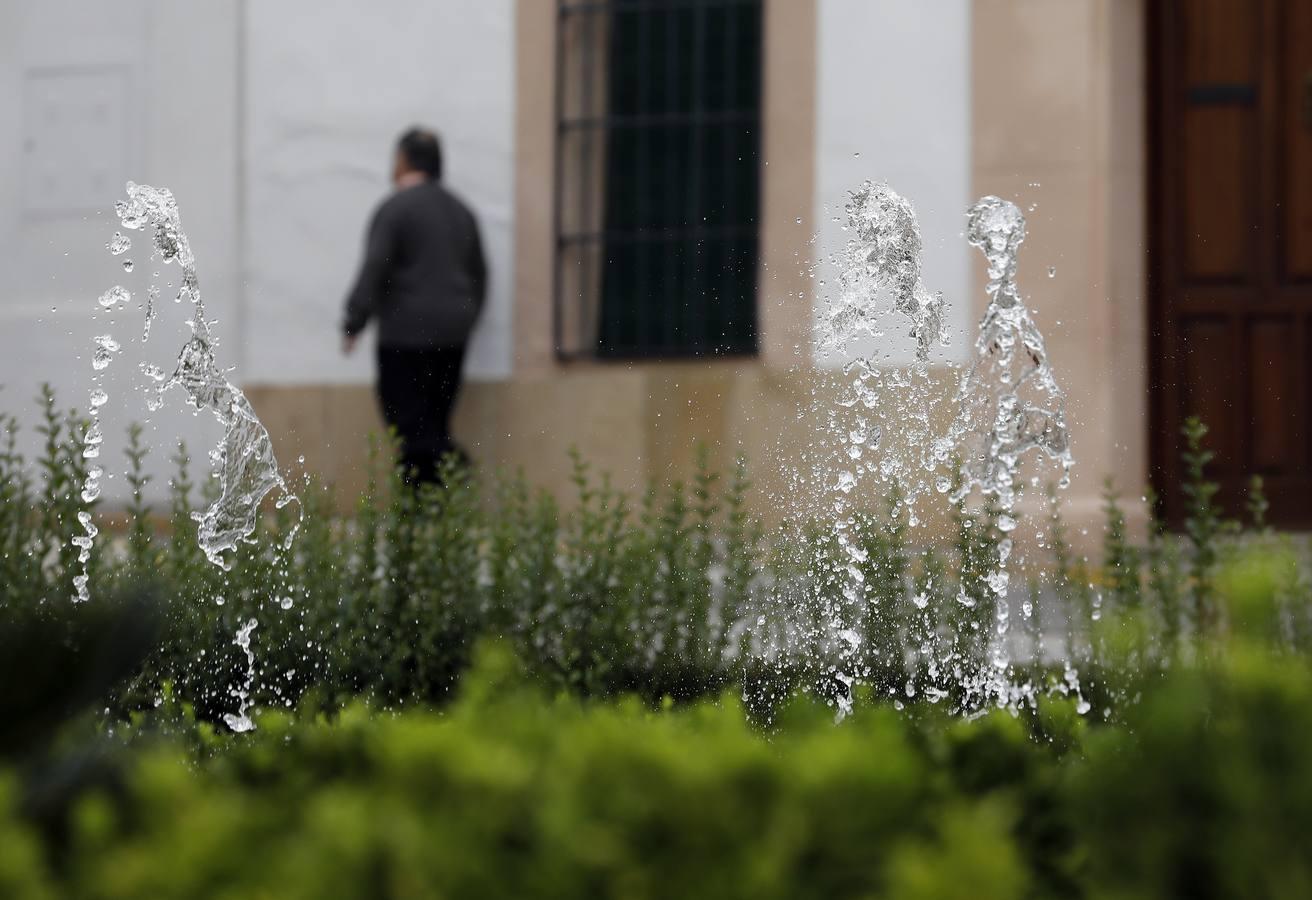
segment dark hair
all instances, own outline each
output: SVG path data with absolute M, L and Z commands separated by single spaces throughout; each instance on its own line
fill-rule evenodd
M 440 179 L 442 172 L 442 151 L 439 138 L 433 131 L 415 126 L 403 133 L 397 143 L 397 148 L 411 167 L 426 174 L 433 179 Z

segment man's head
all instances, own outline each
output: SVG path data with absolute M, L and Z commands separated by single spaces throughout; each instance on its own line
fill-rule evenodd
M 433 180 L 440 179 L 442 172 L 442 152 L 439 138 L 433 131 L 415 126 L 402 134 L 398 140 L 394 156 L 393 181 L 399 184 L 406 175 L 418 174 Z

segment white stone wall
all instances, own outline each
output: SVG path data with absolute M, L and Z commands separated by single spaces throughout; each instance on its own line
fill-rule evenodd
M 825 291 L 835 288 L 838 272 L 828 259 L 847 243 L 841 224 L 847 193 L 866 179 L 887 182 L 916 208 L 924 240 L 924 281 L 929 290 L 944 293 L 953 342 L 941 359 L 963 360 L 974 331 L 970 286 L 970 249 L 962 237 L 971 179 L 970 0 L 818 0 L 815 234 L 816 279 L 826 283 L 816 289 L 816 317 L 823 309 Z M 912 343 L 900 332 L 850 348 L 849 358 L 816 358 L 819 365 L 838 366 L 857 355 L 897 364 L 912 359 Z
M 243 378 L 260 384 L 365 382 L 372 378 L 370 352 L 342 360 L 338 332 L 342 300 L 356 271 L 369 212 L 387 192 L 392 141 L 406 126 L 418 123 L 436 128 L 443 136 L 447 183 L 471 205 L 479 218 L 491 272 L 491 294 L 470 353 L 466 371 L 474 378 L 501 378 L 510 375 L 512 260 L 514 32 L 514 0 L 375 0 L 263 0 L 247 4 L 245 297 Z
M 180 437 L 203 455 L 219 434 L 215 425 L 173 403 L 153 416 L 146 410 L 137 363 L 145 359 L 166 366 L 186 337 L 184 310 L 167 302 L 149 344 L 141 345 L 141 311 L 136 307 L 149 272 L 164 267 L 149 264 L 146 239 L 133 232 L 135 271 L 129 276 L 104 249 L 117 224 L 112 208 L 128 179 L 171 187 L 182 204 L 183 220 L 200 263 L 199 274 L 227 363 L 236 362 L 238 225 L 237 90 L 238 3 L 176 3 L 171 0 L 40 0 L 0 0 L 0 386 L 0 409 L 22 415 L 24 450 L 37 448 L 35 395 L 41 382 L 52 383 L 63 406 L 86 406 L 91 380 L 91 337 L 112 333 L 125 349 L 105 373 L 104 385 L 112 400 L 104 411 L 106 442 L 101 461 L 109 475 L 104 494 L 111 501 L 124 497 L 122 435 L 128 421 L 145 421 L 148 441 L 155 447 L 153 494 L 164 493 L 168 458 Z M 135 291 L 132 305 L 111 315 L 100 311 L 96 297 L 118 282 Z
M 373 379 L 368 348 L 348 361 L 339 354 L 340 307 L 358 262 L 367 216 L 386 191 L 392 142 L 403 127 L 428 124 L 443 132 L 449 182 L 479 214 L 492 273 L 491 294 L 466 367 L 473 378 L 507 378 L 511 364 L 514 0 L 387 0 L 366 4 L 336 0 L 238 0 L 198 3 L 167 0 L 0 0 L 0 254 L 0 256 L 0 410 L 23 412 L 27 451 L 36 447 L 34 396 L 43 380 L 53 383 L 64 405 L 84 405 L 91 382 L 91 337 L 111 332 L 125 347 L 105 376 L 106 469 L 118 471 L 126 422 L 144 420 L 154 449 L 155 497 L 166 488 L 167 458 L 180 437 L 202 456 L 218 437 L 216 425 L 181 408 L 181 394 L 155 415 L 145 409 L 137 363 L 146 359 L 167 368 L 186 334 L 184 309 L 166 301 L 149 345 L 140 345 L 140 298 L 151 270 L 170 280 L 172 269 L 148 264 L 146 238 L 134 233 L 136 270 L 128 276 L 103 248 L 116 226 L 111 206 L 128 179 L 172 188 L 197 257 L 202 289 L 221 344 L 220 361 L 239 384 L 364 383 Z M 135 291 L 133 307 L 108 316 L 95 299 L 116 282 Z M 121 475 L 104 485 L 109 502 L 124 498 Z
M 116 281 L 144 292 L 145 256 L 130 277 L 101 249 L 115 227 L 110 206 L 127 178 L 173 188 L 198 258 L 201 282 L 222 343 L 222 361 L 243 384 L 366 383 L 372 378 L 369 351 L 342 359 L 337 331 L 342 299 L 355 273 L 369 210 L 386 194 L 391 142 L 410 123 L 430 124 L 444 134 L 448 181 L 478 212 L 492 271 L 492 293 L 467 366 L 472 378 L 508 378 L 512 362 L 514 142 L 514 0 L 257 0 L 196 3 L 165 0 L 0 0 L 0 136 L 0 239 L 0 408 L 25 410 L 41 381 L 53 382 L 65 403 L 84 403 L 90 381 L 90 338 L 110 330 L 124 341 L 125 354 L 110 370 L 107 461 L 119 462 L 121 427 L 130 419 L 149 419 L 158 465 L 180 436 L 202 450 L 216 437 L 212 425 L 170 405 L 152 418 L 133 389 L 138 359 L 167 362 L 185 333 L 180 309 L 169 304 L 149 346 L 136 346 L 139 311 L 98 315 L 95 297 Z M 970 0 L 819 0 L 815 227 L 818 277 L 832 286 L 835 274 L 823 259 L 845 239 L 832 217 L 840 213 L 846 192 L 865 178 L 884 179 L 915 203 L 926 239 L 926 285 L 948 296 L 957 359 L 964 354 L 970 332 L 969 249 L 959 237 L 970 188 Z M 121 477 L 107 483 L 107 497 L 122 498 Z M 889 337 L 895 359 L 907 356 L 906 344 Z

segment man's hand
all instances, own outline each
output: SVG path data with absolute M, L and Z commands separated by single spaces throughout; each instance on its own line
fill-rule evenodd
M 342 341 L 342 353 L 347 356 L 351 355 L 356 345 L 358 338 L 356 335 L 344 335 Z

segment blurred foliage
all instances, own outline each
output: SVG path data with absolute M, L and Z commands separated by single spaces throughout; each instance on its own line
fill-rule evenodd
M 1275 655 L 1242 641 L 1220 658 L 1198 666 L 1181 666 L 1123 711 L 1124 725 L 1091 731 L 1081 760 L 1065 775 L 1071 818 L 1083 837 L 1081 872 L 1096 897 L 1287 898 L 1312 896 L 1312 755 L 1306 750 L 1312 737 L 1312 679 L 1305 661 Z
M 103 530 L 91 568 L 93 603 L 71 602 L 82 420 L 42 395 L 44 452 L 33 473 L 16 450 L 16 422 L 5 418 L 0 466 L 0 897 L 1140 897 L 1299 897 L 1312 895 L 1312 628 L 1304 547 L 1267 527 L 1261 483 L 1254 483 L 1248 530 L 1222 520 L 1211 504 L 1202 429 L 1191 424 L 1193 502 L 1182 541 L 1154 517 L 1138 547 L 1113 484 L 1108 483 L 1102 566 L 1075 557 L 1054 492 L 1046 530 L 1052 565 L 1045 587 L 1062 607 L 1085 692 L 1065 697 L 1061 672 L 1031 671 L 1049 687 L 1021 709 L 954 718 L 961 697 L 938 703 L 915 649 L 932 639 L 954 649 L 958 678 L 987 663 L 995 598 L 986 581 L 1000 542 L 995 506 L 957 509 L 950 550 L 910 548 L 903 497 L 853 518 L 845 552 L 828 529 L 797 521 L 768 539 L 746 510 L 749 476 L 741 459 L 725 478 L 702 457 L 689 485 L 655 486 L 635 501 L 574 455 L 575 502 L 563 505 L 514 474 L 481 479 L 450 465 L 440 485 L 409 490 L 377 445 L 371 485 L 348 520 L 321 486 L 301 490 L 303 509 L 272 510 L 227 572 L 209 564 L 196 546 L 193 512 L 214 495 L 212 481 L 196 488 L 186 448 L 178 448 L 167 517 L 143 504 L 145 448 L 130 434 L 125 475 L 132 494 L 123 526 Z M 834 726 L 834 653 L 818 617 L 839 608 L 861 635 L 853 714 Z M 232 736 L 220 725 L 246 675 L 253 675 L 256 732 Z M 254 671 L 233 636 L 252 617 L 257 621 Z
M 440 714 L 422 710 L 383 714 L 354 703 L 332 717 L 265 711 L 252 734 L 218 736 L 183 709 L 180 729 L 121 751 L 122 790 L 86 790 L 74 806 L 63 851 L 51 853 L 41 830 L 21 815 L 13 778 L 0 772 L 0 893 L 7 897 L 185 898 L 226 897 L 562 897 L 736 898 L 1303 897 L 1312 889 L 1312 754 L 1312 673 L 1304 660 L 1276 656 L 1238 639 L 1222 654 L 1145 682 L 1123 725 L 1090 725 L 1066 699 L 1047 699 L 1034 711 L 961 720 L 928 706 L 905 712 L 863 702 L 840 726 L 816 699 L 794 698 L 767 736 L 752 725 L 736 695 L 655 709 L 634 699 L 599 702 L 548 694 L 523 676 L 511 646 L 482 644 L 453 704 Z M 147 729 L 155 711 L 127 726 Z
M 215 496 L 212 477 L 197 485 L 186 446 L 176 449 L 168 510 L 155 512 L 144 501 L 147 450 L 136 427 L 130 428 L 123 475 L 131 493 L 126 508 L 103 523 L 90 571 L 93 596 L 112 597 L 127 585 L 152 584 L 160 601 L 158 637 L 141 662 L 104 702 L 113 719 L 160 704 L 167 692 L 215 723 L 236 706 L 234 690 L 252 675 L 254 706 L 332 710 L 361 695 L 377 705 L 443 702 L 455 687 L 478 637 L 510 639 L 535 678 L 586 697 L 636 693 L 651 702 L 711 696 L 739 682 L 754 713 L 766 715 L 800 685 L 834 701 L 852 692 L 834 673 L 851 672 L 888 697 L 946 696 L 958 708 L 978 709 L 989 700 L 973 689 L 991 669 L 998 601 L 991 583 L 1001 540 L 996 504 L 953 505 L 950 538 L 938 549 L 911 546 L 910 511 L 896 484 L 882 507 L 858 513 L 842 536 L 824 524 L 792 521 L 767 536 L 748 512 L 750 481 L 743 459 L 724 477 L 702 452 L 689 484 L 654 485 L 636 500 L 573 454 L 574 500 L 565 504 L 511 472 L 478 477 L 451 464 L 440 483 L 411 491 L 390 465 L 391 447 L 375 442 L 369 484 L 351 517 L 336 516 L 337 502 L 323 486 L 307 480 L 299 504 L 265 511 L 259 532 L 234 555 L 228 572 L 208 563 L 196 543 L 195 512 Z M 1074 554 L 1054 489 L 1045 526 L 1049 563 L 1013 577 L 1011 622 L 1035 647 L 1044 635 L 1043 612 L 1062 614 L 1067 657 L 1110 698 L 1126 689 L 1103 658 L 1126 649 L 1134 672 L 1163 670 L 1232 630 L 1255 632 L 1291 651 L 1306 653 L 1312 642 L 1304 548 L 1267 528 L 1261 482 L 1253 483 L 1248 530 L 1220 520 L 1206 476 L 1205 428 L 1191 420 L 1185 437 L 1192 503 L 1182 539 L 1151 518 L 1143 546 L 1133 543 L 1124 506 L 1108 481 L 1102 566 Z M 86 630 L 70 584 L 79 567 L 68 539 L 79 531 L 83 420 L 76 412 L 61 413 L 48 389 L 41 396 L 43 452 L 33 467 L 16 450 L 17 421 L 0 416 L 0 621 L 37 621 L 54 632 Z M 1256 548 L 1281 562 L 1276 602 L 1233 619 L 1218 598 L 1218 582 L 1238 547 Z M 1013 667 L 1013 679 L 1060 687 L 1064 678 L 1040 658 Z M 239 626 L 254 619 L 255 670 L 235 640 Z M 827 623 L 836 616 L 851 626 L 856 652 L 835 637 Z

